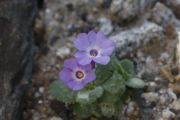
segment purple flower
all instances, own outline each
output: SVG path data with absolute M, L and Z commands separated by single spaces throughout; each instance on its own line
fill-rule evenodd
M 94 71 L 92 69 L 90 64 L 84 66 L 79 64 L 75 58 L 73 58 L 65 60 L 63 69 L 62 70 L 59 75 L 60 75 L 60 79 L 73 90 L 79 90 L 83 88 L 86 84 L 94 80 L 95 80 L 96 77 Z
M 79 50 L 75 55 L 75 56 L 78 60 L 79 64 L 84 65 L 90 64 L 93 61 L 97 63 L 105 65 L 106 64 L 110 61 L 110 57 L 109 57 L 112 53 L 115 47 L 115 45 L 113 41 L 107 39 L 103 33 L 101 32 L 96 32 L 92 31 L 87 34 L 85 33 L 80 33 L 77 37 L 77 38 L 74 42 L 74 46 Z

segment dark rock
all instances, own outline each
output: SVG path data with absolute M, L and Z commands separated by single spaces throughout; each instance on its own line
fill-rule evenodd
M 19 120 L 21 117 L 21 111 L 20 113 L 21 104 L 23 101 L 23 96 L 26 90 L 27 90 L 27 86 L 31 77 L 32 65 L 33 45 L 33 41 L 32 24 L 35 16 L 36 10 L 36 1 L 34 0 L 28 1 L 30 0 L 1 0 L 0 3 L 0 57 L 0 98 L 1 96 L 0 103 L 0 120 Z

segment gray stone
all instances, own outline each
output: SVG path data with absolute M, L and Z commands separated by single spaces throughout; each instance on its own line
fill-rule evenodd
M 152 10 L 150 19 L 154 22 L 158 24 L 159 25 L 164 25 L 162 26 L 169 24 L 173 24 L 178 28 L 180 29 L 180 21 L 179 21 L 171 10 L 172 9 L 170 9 L 163 4 L 161 3 L 156 3 L 156 4 Z
M 180 110 L 180 99 L 177 99 L 176 101 L 175 99 L 171 105 L 171 108 L 175 110 Z
M 169 8 L 171 8 L 178 18 L 180 18 L 180 0 L 162 0 L 162 2 L 166 4 Z
M 171 102 L 177 100 L 177 96 L 176 95 L 172 90 L 168 89 L 169 90 L 165 89 L 161 89 L 163 90 L 159 90 L 159 94 L 160 100 L 159 98 L 159 103 L 163 105 L 170 105 L 170 103 L 173 103 Z
M 158 73 L 158 67 L 155 63 L 152 57 L 151 56 L 147 56 L 145 63 L 146 61 L 146 67 L 145 65 L 146 69 L 146 72 L 149 73 Z
M 167 108 L 163 110 L 162 115 L 163 120 L 169 120 L 175 117 L 175 115 L 171 110 L 170 112 L 169 108 Z
M 159 100 L 159 95 L 157 93 L 153 92 L 146 92 L 148 93 L 143 93 L 142 96 L 146 101 L 147 103 L 156 102 Z
M 112 14 L 116 15 L 123 20 L 131 20 L 131 19 L 136 17 L 139 16 L 141 15 L 139 14 L 146 12 L 147 9 L 148 11 L 148 7 L 149 8 L 154 4 L 156 0 L 113 0 L 111 5 L 110 10 Z
M 121 57 L 125 55 L 129 52 L 137 48 L 142 46 L 142 47 L 150 41 L 150 40 L 155 39 L 159 40 L 163 40 L 163 29 L 159 26 L 151 22 L 146 21 L 142 23 L 144 24 L 139 25 L 127 30 L 123 31 L 121 31 L 115 34 L 110 36 L 109 38 L 115 41 L 117 50 L 116 48 L 117 55 Z
M 113 28 L 111 20 L 107 18 L 103 17 L 99 19 L 100 27 L 100 31 L 104 33 L 106 35 L 108 35 L 112 32 Z

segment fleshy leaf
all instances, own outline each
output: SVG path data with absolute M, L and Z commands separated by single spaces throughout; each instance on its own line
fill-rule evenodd
M 76 116 L 82 118 L 87 118 L 91 116 L 92 114 L 92 113 L 89 108 L 91 107 L 89 105 L 81 104 L 75 104 L 73 107 L 75 108 L 73 109 L 75 113 Z
M 97 87 L 93 90 L 90 92 L 90 95 L 91 101 L 95 101 L 97 99 L 102 96 L 104 91 L 102 87 L 98 86 L 100 87 Z
M 107 80 L 112 76 L 112 72 L 110 68 L 112 66 L 109 65 L 110 63 L 109 64 L 105 66 L 106 65 L 97 65 L 96 69 L 95 73 L 96 71 L 96 81 L 95 79 L 94 84 L 99 85 L 100 85 Z
M 92 90 L 83 90 L 78 92 L 76 98 L 76 102 L 83 104 L 88 104 L 93 102 L 97 100 L 95 99 L 97 99 L 102 96 L 103 92 L 103 88 L 101 87 L 97 87 Z
M 110 62 L 106 65 L 100 65 L 98 64 L 96 68 L 96 80 L 94 81 L 95 85 L 100 85 L 110 78 L 113 74 L 114 71 L 120 71 L 118 70 L 122 68 L 118 66 L 120 65 L 118 59 L 114 56 L 112 57 L 111 58 Z
M 104 89 L 113 94 L 114 94 L 118 93 L 122 95 L 124 93 L 125 89 L 125 85 L 123 77 L 119 73 L 115 71 L 113 74 L 113 75 L 110 79 L 106 81 L 107 82 L 103 85 Z
M 116 111 L 115 108 L 114 104 L 110 103 L 101 103 L 101 106 L 100 104 L 102 114 L 107 117 L 111 117 L 114 116 Z
M 145 85 L 144 81 L 140 79 L 137 78 L 133 78 L 131 79 L 127 81 L 126 80 L 126 84 L 128 87 L 137 88 L 143 88 Z
M 112 71 L 118 71 L 119 75 L 120 73 L 124 79 L 127 80 L 133 77 L 134 73 L 134 66 L 132 62 L 130 60 L 126 59 L 119 61 L 116 56 L 112 56 L 111 61 L 109 65 L 111 66 Z
M 108 117 L 117 116 L 121 110 L 122 108 L 122 102 L 120 97 L 117 93 L 116 95 L 108 93 L 106 93 L 102 96 L 104 97 L 100 100 L 102 102 L 98 105 L 100 105 L 101 112 L 103 115 L 104 116 Z
M 50 93 L 53 97 L 54 98 L 62 102 L 67 103 L 71 103 L 75 101 L 75 92 L 71 90 L 65 85 L 64 84 L 64 83 L 58 80 L 54 81 L 52 84 L 51 82 L 50 89 Z
M 94 103 L 92 104 L 77 104 L 73 105 L 74 109 L 74 111 L 77 117 L 78 116 L 80 118 L 87 118 L 93 115 L 97 117 L 100 117 L 101 116 L 101 112 L 97 105 L 97 102 L 96 104 Z
M 84 90 L 83 91 L 79 91 L 77 94 L 76 98 L 76 102 L 83 104 L 88 104 L 90 101 L 90 91 Z
M 119 62 L 124 70 L 125 70 L 126 73 L 128 73 L 129 77 L 133 77 L 135 73 L 134 72 L 134 66 L 133 62 L 127 59 L 124 59 Z

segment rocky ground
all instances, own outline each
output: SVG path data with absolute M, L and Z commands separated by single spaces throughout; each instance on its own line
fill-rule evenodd
M 180 0 L 175 0 L 171 1 L 167 0 L 65 0 L 45 0 L 43 6 L 40 6 L 38 15 L 34 27 L 36 38 L 35 44 L 36 44 L 35 64 L 34 75 L 31 89 L 27 95 L 27 99 L 24 110 L 24 120 L 73 120 L 73 114 L 71 110 L 67 108 L 62 104 L 52 99 L 48 92 L 49 84 L 54 80 L 58 79 L 58 73 L 62 66 L 63 60 L 71 56 L 74 51 L 72 46 L 72 42 L 77 34 L 81 32 L 87 32 L 91 30 L 103 31 L 111 39 L 116 42 L 116 54 L 120 59 L 124 58 L 128 58 L 132 60 L 136 66 L 136 76 L 146 81 L 146 87 L 141 90 L 133 90 L 133 91 L 124 105 L 123 111 L 118 120 L 180 120 L 180 61 L 177 56 L 180 56 L 176 49 L 177 44 L 180 39 Z M 92 120 L 97 120 L 94 118 L 89 118 Z

